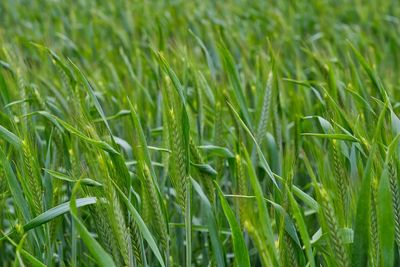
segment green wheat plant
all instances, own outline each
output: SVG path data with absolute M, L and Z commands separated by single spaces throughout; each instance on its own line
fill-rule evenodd
M 219 266 L 278 266 L 384 267 L 400 265 L 400 91 L 398 71 L 400 67 L 400 5 L 394 0 L 370 1 L 226 1 L 196 0 L 114 1 L 0 0 L 0 267 L 17 266 L 125 266 L 132 267 Z

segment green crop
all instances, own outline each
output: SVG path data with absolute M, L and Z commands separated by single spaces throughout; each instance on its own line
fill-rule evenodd
M 2 0 L 0 4 L 0 266 L 310 266 L 400 266 L 400 195 L 399 182 L 400 162 L 400 75 L 400 5 L 395 0 L 369 1 L 247 1 L 169 0 L 59 1 Z

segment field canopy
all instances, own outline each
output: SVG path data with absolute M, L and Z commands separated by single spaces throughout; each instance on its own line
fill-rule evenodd
M 400 196 L 399 192 L 400 86 L 400 6 L 396 0 L 368 1 L 245 1 L 167 0 L 62 1 L 1 0 L 0 5 L 0 266 L 341 266 L 400 266 Z

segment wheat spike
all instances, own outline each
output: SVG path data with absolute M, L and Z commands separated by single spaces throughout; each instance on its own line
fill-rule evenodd
M 24 163 L 26 174 L 26 180 L 28 185 L 31 190 L 29 190 L 32 200 L 34 214 L 39 215 L 42 211 L 42 188 L 40 178 L 35 168 L 35 162 L 32 154 L 30 148 L 28 141 L 24 139 L 23 144 L 23 155 Z
M 283 151 L 282 146 L 282 133 L 281 124 L 282 126 L 281 120 L 279 114 L 279 109 L 278 105 L 279 101 L 279 96 L 280 95 L 276 94 L 276 100 L 272 106 L 273 112 L 274 124 L 275 128 L 274 126 L 275 139 L 278 146 L 278 151 Z
M 321 200 L 322 207 L 321 205 L 322 210 L 327 226 L 331 246 L 336 258 L 336 260 L 339 265 L 344 267 L 349 266 L 348 262 L 347 253 L 342 240 L 339 233 L 339 225 L 336 218 L 336 215 L 327 191 L 321 186 L 320 192 Z
M 121 256 L 119 251 L 118 246 L 111 230 L 111 226 L 109 222 L 106 218 L 107 212 L 103 204 L 98 204 L 93 207 L 92 206 L 88 207 L 92 210 L 93 217 L 94 215 L 94 220 L 95 226 L 99 235 L 100 240 L 106 251 L 112 255 L 115 262 L 116 262 L 117 266 L 121 266 Z
M 287 266 L 296 267 L 298 266 L 297 258 L 295 250 L 293 246 L 293 241 L 289 235 L 285 232 L 283 234 L 283 242 L 284 244 L 282 250 L 283 254 L 281 255 L 281 259 L 283 262 L 283 266 Z
M 245 171 L 243 167 L 243 163 L 240 155 L 238 153 L 235 158 L 236 162 L 236 170 L 237 184 L 238 188 L 237 188 L 239 196 L 240 195 L 248 195 L 248 190 L 247 186 L 246 179 Z M 247 214 L 248 216 L 248 207 L 249 209 L 248 203 L 246 199 L 238 199 L 238 204 L 240 217 L 240 221 L 242 225 L 245 225 L 245 223 L 248 219 Z
M 150 204 L 152 214 L 152 218 L 154 222 L 155 228 L 160 238 L 161 245 L 165 250 L 167 247 L 168 238 L 167 227 L 163 219 L 164 218 L 159 201 L 156 190 L 151 177 L 150 171 L 147 165 L 144 165 L 143 170 L 143 175 L 146 185 L 147 193 Z
M 142 258 L 141 251 L 140 234 L 139 230 L 136 224 L 132 219 L 130 222 L 130 224 L 129 229 L 131 237 L 132 242 L 132 246 L 134 255 L 137 262 L 141 265 L 143 264 L 143 260 Z
M 126 234 L 130 231 L 127 226 L 121 204 L 118 197 L 116 190 L 108 173 L 106 158 L 102 152 L 98 157 L 99 165 L 100 169 L 101 167 L 101 172 L 105 174 L 104 181 L 104 190 L 107 200 L 108 200 L 107 211 L 108 218 L 110 222 L 111 228 L 113 231 L 114 237 L 117 241 L 121 256 L 122 256 L 124 264 L 128 266 L 130 265 L 132 257 L 131 240 L 130 235 Z
M 151 222 L 152 217 L 152 212 L 148 193 L 147 184 L 143 183 L 142 182 L 141 191 L 141 214 L 142 218 L 145 222 L 150 224 Z
M 0 202 L 4 200 L 7 195 L 8 191 L 8 187 L 5 176 L 4 175 L 4 171 L 1 162 L 0 163 Z
M 215 119 L 214 126 L 215 124 L 214 131 L 214 140 L 215 144 L 219 146 L 223 146 L 224 144 L 223 125 L 223 121 L 222 117 L 223 115 L 223 111 L 222 106 L 220 101 L 217 101 L 215 107 Z M 221 158 L 216 158 L 215 163 L 218 179 L 222 174 L 223 166 L 224 162 Z
M 374 262 L 374 266 L 379 266 L 379 261 L 380 257 L 379 250 L 380 252 L 379 245 L 379 237 L 378 228 L 377 207 L 377 200 L 378 184 L 378 180 L 375 178 L 372 179 L 371 192 L 371 228 L 370 228 L 372 247 L 371 246 L 372 254 L 372 258 Z
M 244 223 L 244 227 L 247 231 L 254 241 L 258 250 L 262 263 L 263 261 L 263 266 L 274 266 L 271 260 L 271 258 L 267 249 L 265 246 L 265 240 L 261 237 L 259 232 L 250 221 L 251 220 L 246 220 Z
M 338 199 L 337 197 L 338 205 L 338 212 L 342 215 L 341 218 L 346 218 L 346 209 L 348 184 L 342 163 L 340 159 L 339 150 L 339 144 L 337 140 L 332 140 L 333 155 L 334 171 L 335 180 L 337 188 L 337 193 Z M 341 223 L 343 227 L 344 222 L 341 222 Z
M 54 179 L 52 185 L 53 183 L 53 204 L 54 206 L 59 204 L 60 200 L 62 194 L 61 189 L 62 184 L 60 180 L 56 179 Z M 54 220 L 50 222 L 50 239 L 52 242 L 55 241 L 56 237 L 56 228 L 59 224 L 62 219 L 63 218 L 55 218 Z
M 267 83 L 263 100 L 262 108 L 259 121 L 257 130 L 256 139 L 259 145 L 261 144 L 264 136 L 265 136 L 270 116 L 270 111 L 272 96 L 272 87 L 273 75 L 271 71 L 269 74 Z
M 186 191 L 188 180 L 186 172 L 186 165 L 185 158 L 184 145 L 181 127 L 179 127 L 177 122 L 176 113 L 174 109 L 170 109 L 169 114 L 170 124 L 169 126 L 170 132 L 169 139 L 170 137 L 171 158 L 171 162 L 170 166 L 171 172 L 171 179 L 174 186 L 177 192 L 177 200 L 182 210 L 182 213 L 185 213 L 186 203 Z
M 186 167 L 187 155 L 185 149 L 186 146 L 183 134 L 183 130 L 181 122 L 182 114 L 182 103 L 177 99 L 176 92 L 170 90 L 171 79 L 167 76 L 165 79 L 167 85 L 163 93 L 164 101 L 165 105 L 163 107 L 167 116 L 163 126 L 167 125 L 169 144 L 170 150 L 171 150 L 169 166 L 171 183 L 175 189 L 177 202 L 180 207 L 183 214 L 185 213 L 186 207 L 187 188 L 189 179 L 187 172 L 187 165 Z
M 42 97 L 40 93 L 37 89 L 38 88 L 32 88 L 33 96 L 36 101 L 38 104 L 41 110 L 47 110 L 46 104 L 44 99 Z
M 125 265 L 129 266 L 130 261 L 131 257 L 131 244 L 130 235 L 127 235 L 128 230 L 119 200 L 115 190 L 112 186 L 110 189 L 111 199 L 111 205 L 109 205 L 109 209 L 111 214 L 115 219 L 116 225 L 114 225 L 114 229 L 116 238 L 117 238 L 121 254 L 124 260 Z M 139 247 L 139 245 L 136 246 Z
M 400 198 L 398 184 L 396 172 L 395 168 L 392 163 L 388 163 L 389 174 L 390 188 L 392 196 L 393 210 L 395 226 L 395 240 L 398 247 L 400 253 Z

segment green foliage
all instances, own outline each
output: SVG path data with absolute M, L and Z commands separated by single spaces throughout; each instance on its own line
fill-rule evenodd
M 391 0 L 377 1 L 182 1 L 46 1 L 0 0 L 0 266 L 336 266 L 400 266 L 400 196 L 398 175 L 400 171 L 400 97 L 398 71 L 400 64 L 400 5 Z

